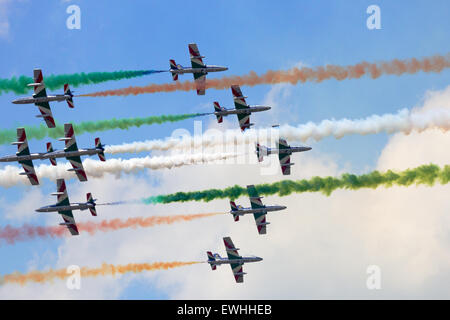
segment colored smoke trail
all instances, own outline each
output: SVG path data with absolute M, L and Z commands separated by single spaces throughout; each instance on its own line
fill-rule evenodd
M 362 135 L 384 133 L 390 134 L 400 132 L 407 134 L 414 131 L 419 132 L 430 129 L 450 130 L 450 109 L 439 108 L 417 111 L 411 111 L 405 108 L 394 114 L 373 115 L 362 119 L 324 120 L 319 123 L 310 122 L 296 126 L 283 125 L 278 129 L 268 128 L 252 129 L 242 133 L 239 129 L 233 130 L 228 130 L 218 133 L 216 129 L 209 134 L 207 130 L 203 135 L 187 136 L 180 138 L 169 138 L 161 140 L 155 140 L 139 141 L 120 145 L 108 146 L 106 150 L 110 153 L 136 153 L 157 150 L 164 151 L 178 149 L 186 149 L 213 148 L 217 146 L 226 146 L 244 144 L 254 144 L 259 140 L 263 144 L 261 140 L 270 138 L 273 133 L 278 133 L 271 138 L 283 137 L 289 142 L 298 141 L 305 142 L 312 139 L 318 141 L 330 136 L 339 139 L 345 136 L 358 134 Z M 226 148 L 221 151 L 229 150 Z
M 67 83 L 72 87 L 77 87 L 81 85 L 95 84 L 113 80 L 119 80 L 133 78 L 155 73 L 166 72 L 161 70 L 138 70 L 134 71 L 99 72 L 81 73 L 70 74 L 52 75 L 44 76 L 44 82 L 47 88 L 51 90 L 62 88 L 65 83 Z M 0 94 L 11 91 L 17 94 L 24 94 L 27 92 L 32 90 L 32 87 L 27 87 L 27 84 L 33 83 L 33 78 L 25 76 L 21 76 L 19 77 L 14 77 L 10 79 L 0 79 Z
M 124 265 L 116 265 L 103 263 L 101 267 L 96 268 L 82 267 L 80 269 L 80 277 L 95 277 L 109 275 L 113 276 L 128 273 L 140 273 L 146 271 L 166 270 L 195 264 L 204 263 L 201 261 L 175 261 L 171 262 L 138 263 L 132 263 Z M 30 282 L 44 283 L 58 279 L 62 280 L 67 278 L 73 274 L 68 272 L 66 268 L 62 269 L 55 269 L 57 270 L 50 269 L 46 271 L 31 271 L 27 273 L 14 272 L 0 277 L 0 283 L 5 284 L 17 284 L 24 285 Z
M 278 182 L 267 184 L 261 184 L 255 186 L 260 195 L 270 195 L 287 196 L 293 193 L 316 192 L 320 192 L 327 196 L 337 189 L 358 190 L 364 188 L 370 188 L 375 189 L 381 186 L 387 187 L 398 186 L 425 185 L 432 186 L 437 182 L 443 185 L 449 183 L 450 179 L 450 165 L 447 165 L 442 168 L 433 164 L 429 164 L 399 172 L 389 170 L 383 173 L 376 171 L 366 174 L 358 175 L 346 173 L 339 177 L 314 177 L 310 179 L 296 180 L 283 180 Z M 173 194 L 154 196 L 143 199 L 143 203 L 150 204 L 179 202 L 194 201 L 203 201 L 208 202 L 213 200 L 226 198 L 235 199 L 241 196 L 247 196 L 247 188 L 236 185 L 223 189 L 212 189 L 200 191 L 184 192 L 178 192 Z
M 154 170 L 163 169 L 170 169 L 187 165 L 209 164 L 218 161 L 234 158 L 240 155 L 239 153 L 199 153 L 195 154 L 181 154 L 169 156 L 146 157 L 140 158 L 124 159 L 110 159 L 105 162 L 89 159 L 83 160 L 83 166 L 88 178 L 101 178 L 106 174 L 113 174 L 118 177 L 123 173 L 129 174 L 136 173 L 145 169 L 150 169 Z M 40 166 L 35 166 L 37 175 L 39 179 L 44 178 L 55 180 L 59 178 L 70 179 L 76 178 L 75 173 L 66 170 L 72 168 L 69 162 L 55 166 L 41 164 Z M 30 181 L 24 176 L 19 174 L 23 169 L 16 166 L 6 165 L 0 172 L 0 186 L 5 187 L 11 187 L 20 184 L 28 185 Z
M 413 58 L 402 60 L 397 59 L 375 63 L 363 62 L 353 65 L 345 66 L 331 65 L 321 66 L 314 68 L 307 67 L 276 71 L 270 70 L 260 76 L 253 71 L 248 74 L 243 76 L 233 76 L 206 80 L 206 88 L 223 89 L 227 89 L 236 84 L 250 86 L 265 84 L 289 83 L 294 85 L 298 83 L 312 82 L 319 83 L 325 80 L 334 79 L 339 81 L 349 79 L 358 79 L 366 75 L 375 80 L 382 75 L 393 75 L 414 74 L 420 71 L 438 73 L 450 66 L 450 54 L 444 55 L 437 55 L 420 59 Z M 109 96 L 138 95 L 138 94 L 162 92 L 188 91 L 197 89 L 194 81 L 185 81 L 162 84 L 151 84 L 146 86 L 132 87 L 102 91 L 81 95 L 90 97 Z
M 161 225 L 167 225 L 179 222 L 186 222 L 194 220 L 213 216 L 223 214 L 223 212 L 214 212 L 212 213 L 205 213 L 185 215 L 156 216 L 146 217 L 134 217 L 126 219 L 119 219 L 103 220 L 99 222 L 90 221 L 88 222 L 78 222 L 77 224 L 80 234 L 87 233 L 93 235 L 99 232 L 107 232 L 130 228 L 146 228 Z M 65 226 L 33 226 L 25 224 L 23 226 L 17 227 L 13 227 L 8 225 L 4 227 L 0 227 L 0 243 L 13 244 L 20 241 L 26 241 L 38 238 L 51 238 L 72 237 Z
M 89 133 L 98 132 L 116 129 L 120 129 L 125 130 L 131 127 L 138 127 L 145 125 L 162 124 L 168 122 L 175 122 L 206 115 L 209 113 L 196 113 L 192 114 L 168 115 L 115 119 L 115 118 L 106 120 L 90 121 L 81 122 L 73 125 L 75 134 Z M 28 141 L 32 139 L 40 140 L 46 137 L 59 138 L 64 136 L 64 125 L 57 125 L 56 128 L 48 128 L 45 124 L 41 124 L 39 127 L 33 126 L 25 126 Z M 9 144 L 17 139 L 16 136 L 16 129 L 0 129 L 0 144 Z

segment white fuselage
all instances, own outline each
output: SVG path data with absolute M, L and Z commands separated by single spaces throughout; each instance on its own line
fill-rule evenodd
M 47 102 L 56 101 L 60 102 L 63 101 L 70 99 L 71 97 L 70 95 L 66 95 L 62 94 L 64 95 L 51 95 L 43 97 L 30 97 L 20 98 L 12 101 L 12 103 L 17 104 L 31 104 Z
M 60 150 L 56 151 L 47 153 L 36 153 L 28 155 L 24 155 L 20 156 L 14 155 L 0 157 L 0 162 L 13 162 L 31 160 L 35 160 L 39 159 L 42 160 L 60 158 L 64 158 L 76 156 L 95 155 L 103 152 L 103 150 L 99 148 L 93 148 L 91 149 L 80 149 L 76 151 L 64 152 L 66 151 Z
M 257 257 L 242 257 L 238 259 L 233 259 L 223 258 L 221 257 L 217 254 L 215 254 L 216 261 L 209 261 L 207 262 L 211 265 L 233 264 L 241 264 L 254 262 L 258 262 L 263 260 L 263 258 Z
M 76 151 L 68 151 L 60 150 L 48 153 L 45 154 L 45 158 L 43 159 L 56 158 L 64 158 L 76 156 L 93 155 L 95 155 L 103 152 L 103 149 L 97 148 L 92 148 L 90 149 L 79 149 Z
M 279 211 L 283 210 L 287 208 L 286 206 L 274 205 L 272 206 L 267 206 L 260 208 L 255 209 L 251 208 L 241 208 L 237 210 L 233 210 L 229 212 L 233 214 L 234 215 L 241 215 L 259 213 L 268 212 Z
M 216 111 L 213 113 L 217 116 L 226 116 L 232 114 L 250 114 L 255 112 L 259 112 L 266 111 L 271 109 L 271 107 L 267 106 L 262 106 L 256 105 L 254 106 L 250 106 L 249 108 L 241 109 L 225 109 L 221 111 Z
M 219 72 L 228 70 L 228 68 L 226 67 L 211 65 L 210 65 L 203 68 L 199 68 L 183 67 L 179 69 L 170 69 L 169 71 L 174 74 L 198 73 L 205 74 L 206 74 L 210 72 Z
M 52 205 L 42 207 L 36 210 L 38 212 L 56 212 L 74 210 L 86 210 L 90 208 L 94 208 L 96 204 L 90 203 L 75 203 L 68 205 L 64 206 Z
M 308 151 L 312 149 L 311 147 L 291 147 L 287 149 L 268 148 L 267 150 L 267 154 L 292 154 L 292 153 Z

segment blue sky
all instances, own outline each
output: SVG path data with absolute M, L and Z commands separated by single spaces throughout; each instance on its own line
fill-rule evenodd
M 286 1 L 276 4 L 272 1 L 196 1 L 194 5 L 185 1 L 105 1 L 23 1 L 0 1 L 1 18 L 9 23 L 9 32 L 0 38 L 0 78 L 24 75 L 31 76 L 33 68 L 42 67 L 43 75 L 81 72 L 152 69 L 168 69 L 168 60 L 172 58 L 182 65 L 189 65 L 187 43 L 196 42 L 207 63 L 228 66 L 227 75 L 241 75 L 253 70 L 260 73 L 270 70 L 287 69 L 299 63 L 312 67 L 328 64 L 349 65 L 364 61 L 371 62 L 450 53 L 450 22 L 448 18 L 449 4 L 447 0 L 421 1 Z M 450 73 L 447 69 L 439 74 L 429 73 L 340 81 L 330 80 L 319 83 L 308 83 L 291 86 L 289 100 L 291 114 L 282 121 L 293 125 L 309 121 L 317 122 L 324 119 L 359 118 L 375 114 L 394 113 L 403 108 L 411 108 L 419 104 L 427 90 L 442 90 L 449 84 Z M 53 114 L 60 123 L 102 119 L 200 112 L 209 112 L 215 99 L 228 108 L 232 102 L 230 91 L 209 89 L 205 96 L 198 96 L 193 92 L 158 93 L 124 97 L 76 98 L 74 110 L 61 103 L 52 103 Z M 328 138 L 316 143 L 310 143 L 314 151 L 330 154 L 341 167 L 350 167 L 355 173 L 371 170 L 388 139 L 386 134 L 364 136 L 350 136 L 339 140 Z M 27 270 L 30 259 L 45 253 L 36 267 L 52 266 L 58 258 L 57 251 L 63 240 L 38 240 L 0 246 L 0 274 Z M 100 135 L 103 143 L 114 144 L 168 137 L 176 127 L 193 130 L 192 119 L 180 122 L 77 136 L 79 147 L 91 146 L 95 137 Z M 9 129 L 25 125 L 39 125 L 41 120 L 34 117 L 38 110 L 33 105 L 12 105 L 15 94 L 0 94 L 0 104 L 3 109 L 0 127 Z M 164 73 L 138 78 L 76 88 L 76 94 L 129 86 L 171 82 L 170 74 Z M 121 292 L 119 298 L 168 298 L 166 292 L 150 289 L 137 278 Z M 24 200 L 31 188 L 21 186 L 1 190 L 0 197 L 3 203 L 10 204 Z M 366 26 L 366 7 L 375 3 L 381 7 L 381 30 L 368 30 Z M 242 87 L 249 103 L 258 104 L 264 100 L 272 86 Z M 67 7 L 76 3 L 81 9 L 81 30 L 66 29 Z M 0 225 L 21 225 L 23 221 L 11 220 L 0 208 Z M 30 147 L 33 152 L 44 151 L 45 141 L 31 140 Z M 42 179 L 42 194 L 53 192 L 53 181 Z M 0 149 L 2 155 L 15 153 L 15 146 L 2 145 Z M 26 222 L 42 225 L 46 220 L 39 215 Z M 76 182 L 72 180 L 67 188 L 75 188 Z M 54 141 L 54 147 L 61 148 L 61 142 Z M 203 118 L 205 127 L 212 118 Z M 190 75 L 184 75 L 180 80 L 190 80 Z M 159 184 L 158 177 L 149 183 Z M 212 79 L 222 74 L 209 74 Z

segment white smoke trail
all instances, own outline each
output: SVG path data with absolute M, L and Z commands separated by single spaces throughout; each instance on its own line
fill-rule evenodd
M 182 154 L 164 157 L 165 156 L 136 158 L 123 160 L 124 159 L 110 159 L 105 162 L 89 159 L 83 160 L 83 166 L 89 179 L 90 178 L 100 178 L 107 174 L 135 173 L 147 169 L 157 170 L 166 168 L 169 169 L 186 165 L 206 164 L 237 157 L 239 153 L 221 153 L 207 154 L 203 153 L 201 154 Z M 38 178 L 48 178 L 52 180 L 59 178 L 70 179 L 76 178 L 76 175 L 72 172 L 66 170 L 73 167 L 68 162 L 54 167 L 54 166 L 42 164 L 35 167 Z M 20 167 L 9 165 L 0 170 L 0 186 L 5 187 L 10 187 L 20 183 L 25 185 L 29 184 L 28 179 L 24 176 L 18 174 L 23 171 Z
M 238 130 L 219 131 L 210 129 L 201 135 L 179 138 L 169 138 L 162 140 L 152 140 L 112 146 L 108 146 L 105 151 L 109 153 L 136 153 L 155 150 L 164 151 L 182 149 L 191 150 L 201 148 L 205 149 L 223 145 L 253 144 L 257 141 L 262 141 L 271 135 L 270 130 L 277 131 L 277 136 L 283 137 L 289 141 L 299 141 L 304 142 L 312 140 L 318 141 L 329 136 L 339 139 L 345 136 L 358 134 L 360 135 L 375 134 L 384 132 L 390 134 L 400 132 L 408 134 L 413 131 L 421 132 L 428 129 L 437 128 L 446 131 L 450 129 L 450 110 L 445 108 L 414 112 L 404 108 L 395 114 L 374 115 L 361 119 L 324 120 L 319 123 L 309 122 L 298 126 L 282 125 L 279 129 L 267 128 L 247 130 L 244 134 Z

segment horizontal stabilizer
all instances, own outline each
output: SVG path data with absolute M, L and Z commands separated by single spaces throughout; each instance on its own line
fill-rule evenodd
M 69 168 L 71 169 L 67 169 L 67 171 L 82 172 L 85 171 L 81 168 Z
M 27 84 L 27 86 L 34 87 L 40 86 L 44 84 L 42 83 L 29 83 L 31 84 Z
M 36 173 L 30 172 L 20 172 L 19 175 L 23 175 L 32 176 Z
M 72 139 L 72 137 L 61 137 L 63 138 L 59 138 L 58 141 L 68 141 Z
M 59 225 L 64 226 L 68 226 L 72 225 L 72 223 L 68 223 L 64 222 L 66 223 L 59 223 Z
M 249 197 L 250 200 L 257 200 L 265 197 L 261 196 L 256 196 L 254 197 Z
M 249 97 L 246 96 L 235 96 L 232 98 L 237 99 L 244 99 Z
M 247 274 L 248 273 L 242 272 L 238 272 L 234 273 L 235 276 L 239 276 Z
M 26 143 L 26 141 L 20 141 L 16 142 L 12 142 L 11 145 L 21 145 Z
M 53 192 L 55 193 L 51 193 L 51 195 L 56 196 L 63 195 L 66 193 L 62 192 Z
M 266 222 L 262 223 L 256 223 L 257 226 L 264 226 L 270 224 L 270 222 Z
M 296 163 L 286 163 L 281 165 L 283 167 L 289 167 L 295 164 Z

